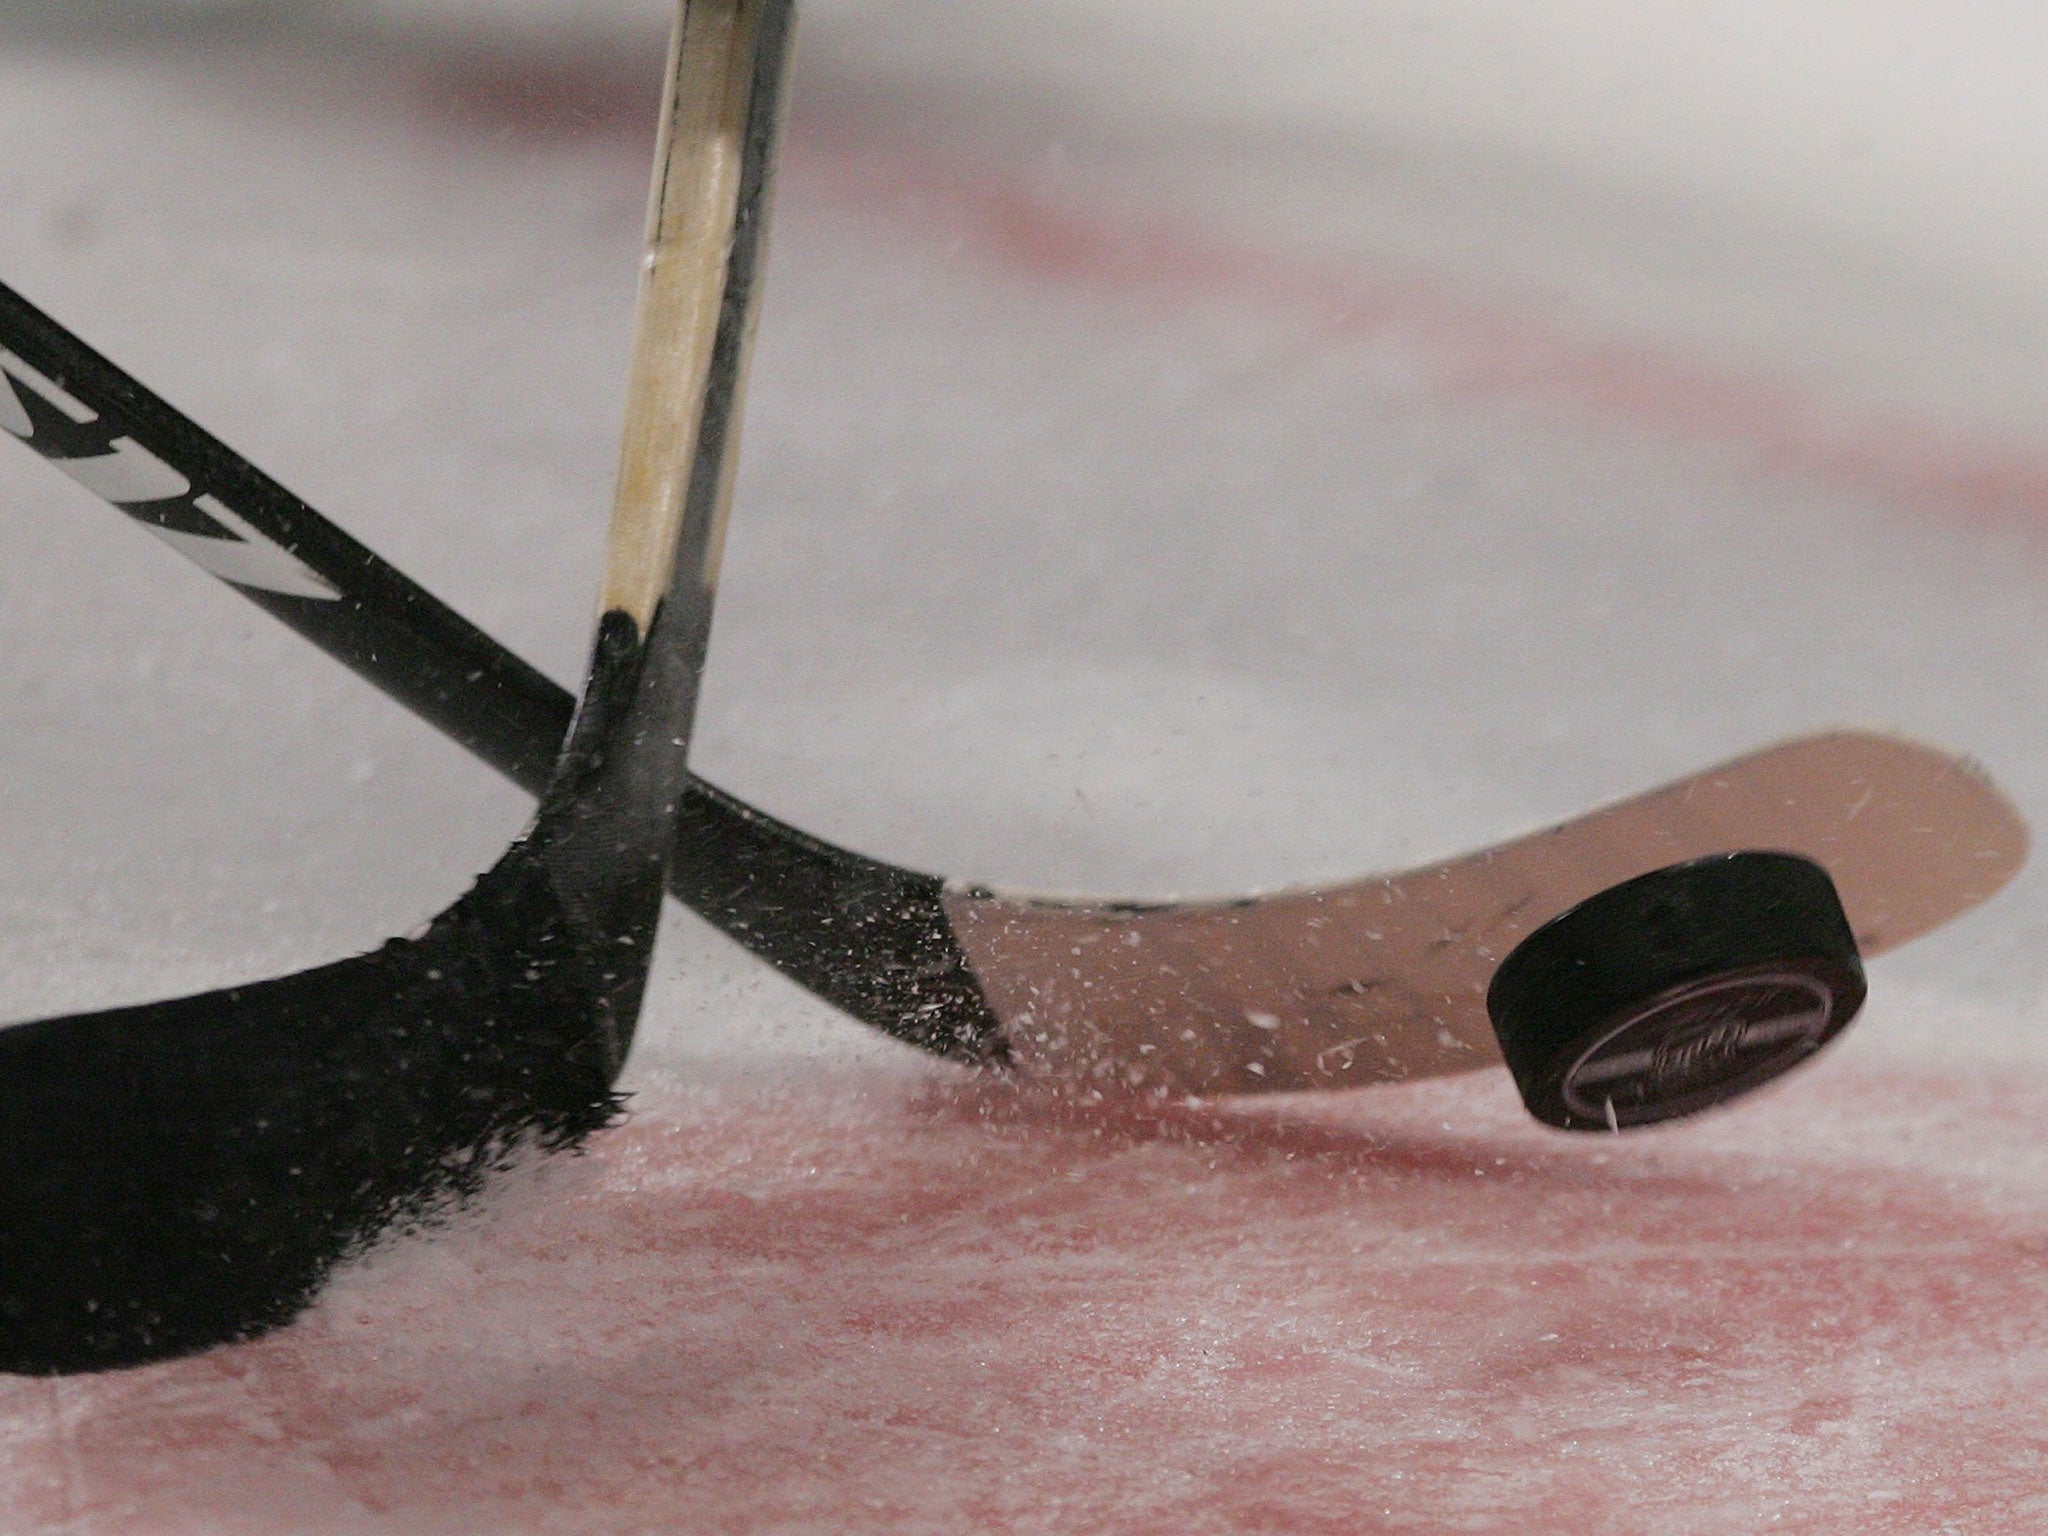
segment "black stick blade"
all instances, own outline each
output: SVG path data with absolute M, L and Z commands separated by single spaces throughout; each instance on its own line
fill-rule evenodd
M 686 0 L 678 6 L 607 571 L 606 597 L 585 692 L 529 834 L 463 899 L 419 935 L 355 960 L 199 997 L 0 1029 L 0 1370 L 45 1374 L 144 1363 L 252 1336 L 296 1316 L 337 1262 L 384 1230 L 466 1195 L 524 1144 L 561 1148 L 616 1116 L 613 1085 L 638 1015 L 686 773 L 685 761 L 712 610 L 750 308 L 751 272 L 787 40 L 789 0 Z M 745 171 L 736 189 L 717 147 L 743 138 Z
M 621 1031 L 611 1016 L 612 964 L 568 914 L 545 865 L 523 841 L 417 938 L 392 940 L 375 953 L 271 981 L 160 1003 L 21 1025 L 0 1031 L 0 1370 L 42 1375 L 158 1361 L 256 1335 L 297 1315 L 335 1265 L 390 1226 L 422 1218 L 473 1193 L 486 1173 L 525 1146 L 564 1147 L 615 1118 Z

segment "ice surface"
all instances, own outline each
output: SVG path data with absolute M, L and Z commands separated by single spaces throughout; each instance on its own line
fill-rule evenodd
M 1842 721 L 1891 725 L 1981 756 L 2038 822 L 2048 813 L 2048 441 L 2038 93 L 2048 42 L 2020 6 L 1566 5 L 819 0 L 807 13 L 741 489 L 696 766 L 821 835 L 902 861 L 1004 885 L 1161 894 L 1329 879 L 1470 847 L 1780 736 Z M 2044 879 L 2032 874 L 1979 916 L 1874 967 L 1871 1014 L 1822 1064 L 1716 1120 L 1627 1140 L 1562 1140 L 1524 1123 L 1505 1077 L 1264 1107 L 1056 1110 L 877 1043 L 672 912 L 622 1133 L 521 1181 L 451 1233 L 379 1254 L 301 1326 L 263 1344 L 113 1379 L 0 1384 L 0 1529 L 11 1531 L 2039 1531 L 2048 1470 L 2035 1418 L 2048 1367 Z M 386 0 L 250 12 L 191 32 L 0 6 L 0 273 L 475 618 L 565 681 L 579 671 L 600 558 L 664 7 L 541 0 Z M 0 1018 L 156 996 L 326 959 L 413 926 L 492 860 L 526 814 L 519 796 L 23 452 L 0 461 Z
M 282 1336 L 184 1364 L 102 1379 L 19 1384 L 0 1397 L 0 1515 L 10 1530 L 367 1531 L 1443 1532 L 2028 1531 L 2047 1513 L 2036 1407 L 2048 1382 L 2039 1084 L 1831 1066 L 1735 1116 L 1624 1142 L 1544 1134 L 1489 1082 L 1372 1091 L 1285 1111 L 1053 1112 L 1008 1093 L 845 1069 L 766 1086 L 662 1084 L 643 1113 L 584 1160 L 556 1164 L 439 1241 L 406 1243 L 344 1278 L 319 1312 Z

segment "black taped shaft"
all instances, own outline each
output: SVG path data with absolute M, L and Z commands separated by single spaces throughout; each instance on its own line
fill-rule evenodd
M 186 484 L 178 493 L 112 504 L 155 532 L 218 541 L 221 554 L 263 556 L 308 570 L 328 594 L 313 596 L 235 578 L 227 561 L 202 561 L 215 575 L 531 794 L 543 790 L 575 709 L 569 694 L 4 285 L 0 285 L 0 424 L 68 473 L 139 450 Z M 670 881 L 670 892 L 740 944 L 832 1005 L 887 1034 L 951 1059 L 985 1063 L 1003 1058 L 1001 1029 L 945 914 L 942 881 L 815 840 L 693 776 L 686 788 Z

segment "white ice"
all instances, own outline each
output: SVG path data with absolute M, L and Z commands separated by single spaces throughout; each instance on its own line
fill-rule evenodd
M 1839 722 L 1890 726 L 1981 758 L 2037 824 L 2048 816 L 2048 97 L 2048 25 L 2020 4 L 1466 1 L 818 0 L 807 6 L 742 478 L 694 765 L 772 812 L 867 853 L 1002 885 L 1160 895 L 1323 880 L 1471 847 L 1780 737 Z M 1525 1128 L 1505 1078 L 1137 1122 L 1022 1105 L 876 1041 L 673 912 L 633 1074 L 641 1116 L 589 1160 L 535 1176 L 454 1235 L 383 1255 L 279 1340 L 105 1382 L 0 1385 L 0 1527 L 19 1531 L 422 1530 L 2038 1531 L 2047 1487 L 2031 1422 L 2048 1367 L 2048 878 L 2032 872 L 1980 914 L 1875 966 L 1868 1017 L 1820 1065 L 1711 1123 L 1593 1147 Z M 382 0 L 171 19 L 4 1 L 0 21 L 0 275 L 565 683 L 578 675 L 596 586 L 665 8 L 642 0 Z M 24 452 L 0 455 L 0 1018 L 136 1000 L 311 964 L 413 927 L 492 861 L 527 813 L 521 796 Z

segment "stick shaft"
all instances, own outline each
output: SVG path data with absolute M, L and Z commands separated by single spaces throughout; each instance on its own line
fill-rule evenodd
M 0 427 L 530 793 L 540 793 L 572 719 L 574 698 L 16 292 L 0 287 Z M 820 841 L 695 778 L 685 788 L 670 892 L 757 956 L 837 1008 L 878 1029 L 942 1055 L 975 1061 L 1002 1054 L 1001 1033 L 945 911 L 943 881 Z M 735 381 L 733 397 L 711 388 L 704 405 L 707 428 L 730 406 L 745 373 L 745 334 L 754 310 L 779 103 L 768 101 L 750 117 L 718 349 L 737 349 L 736 367 L 711 371 Z M 729 496 L 737 424 L 723 424 L 700 445 L 692 478 Z M 763 36 L 763 60 L 788 47 L 789 12 L 782 10 L 780 41 Z
M 0 428 L 6 428 L 75 479 L 534 795 L 544 787 L 574 708 L 574 696 L 503 647 L 21 297 L 0 286 Z
M 307 503 L 14 291 L 0 286 L 0 425 L 154 534 L 198 522 L 199 496 L 233 508 L 243 537 L 215 521 L 213 538 L 178 540 L 173 547 L 528 792 L 540 793 L 573 714 L 575 698 L 343 531 Z M 686 788 L 670 891 L 739 944 L 837 1008 L 889 1034 L 948 1056 L 977 1060 L 1002 1051 L 1000 1031 L 946 914 L 943 881 L 823 842 L 696 778 Z M 88 465 L 113 460 L 117 440 L 160 463 L 191 486 L 180 497 L 137 502 Z M 252 582 L 252 554 L 265 550 L 301 566 L 340 597 L 308 596 Z M 732 284 L 741 278 L 744 241 L 734 247 Z M 69 412 L 44 401 L 50 386 L 62 391 Z
M 740 166 L 752 93 L 755 17 L 746 0 L 681 0 L 673 42 L 650 207 L 603 601 L 604 610 L 625 612 L 645 631 L 665 594 L 690 603 L 716 582 L 701 566 L 690 581 L 676 566 L 678 544 L 690 520 L 716 518 L 719 509 L 693 501 L 691 467 L 699 447 L 739 199 Z

